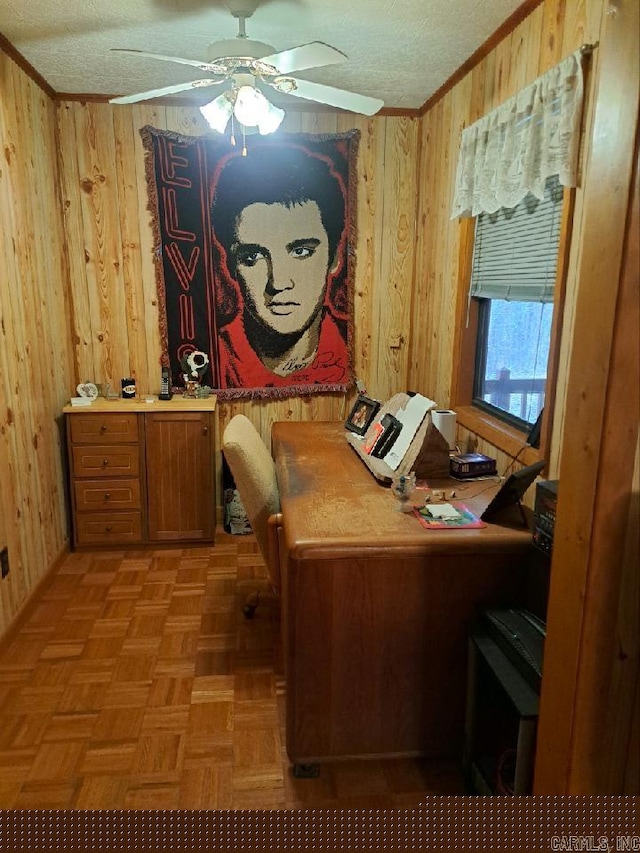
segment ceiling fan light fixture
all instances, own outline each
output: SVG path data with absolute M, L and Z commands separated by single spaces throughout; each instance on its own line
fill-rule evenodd
M 212 101 L 200 107 L 200 111 L 212 129 L 223 134 L 234 109 L 233 103 L 228 98 L 225 92 Z
M 236 95 L 234 109 L 233 111 L 236 119 L 242 124 L 249 127 L 258 126 L 261 120 L 267 116 L 269 106 L 269 102 L 263 94 L 254 87 L 249 85 L 244 85 L 238 88 Z
M 276 106 L 269 102 L 267 113 L 258 121 L 258 130 L 261 135 L 267 135 L 276 131 L 280 126 L 284 118 L 285 114 L 284 110 Z
M 243 128 L 243 134 L 254 132 L 265 134 L 273 132 L 278 128 L 284 116 L 284 112 L 270 103 L 257 86 L 269 86 L 284 94 L 370 116 L 379 111 L 383 105 L 382 100 L 289 76 L 297 71 L 345 62 L 348 57 L 339 50 L 319 41 L 312 42 L 281 51 L 268 44 L 247 39 L 244 20 L 251 16 L 262 0 L 225 0 L 225 4 L 240 24 L 237 38 L 214 42 L 209 47 L 207 61 L 124 48 L 116 50 L 120 53 L 196 67 L 215 76 L 110 99 L 110 103 L 128 104 L 230 82 L 232 89 L 199 109 L 211 127 L 222 135 L 230 119 L 232 125 L 231 140 L 234 136 L 233 129 L 234 117 Z

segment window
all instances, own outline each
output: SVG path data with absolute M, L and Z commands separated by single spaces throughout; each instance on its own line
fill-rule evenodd
M 535 422 L 544 404 L 551 339 L 563 204 L 563 189 L 555 175 L 546 181 L 544 198 L 540 200 L 529 194 L 514 208 L 501 208 L 494 214 L 484 213 L 477 216 L 471 278 L 470 299 L 477 301 L 477 331 L 472 404 L 525 431 Z
M 584 85 L 582 58 L 591 48 L 585 45 L 480 119 L 462 130 L 451 217 L 460 219 L 460 261 L 451 399 L 461 427 L 497 448 L 529 465 L 547 450 L 551 433 L 569 243 L 568 238 L 577 178 Z M 544 402 L 544 416 L 541 420 L 540 451 L 523 444 L 523 438 Z

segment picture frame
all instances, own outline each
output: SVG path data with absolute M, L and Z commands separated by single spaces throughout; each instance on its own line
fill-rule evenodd
M 348 417 L 345 423 L 345 428 L 354 433 L 363 436 L 373 421 L 380 407 L 380 403 L 362 394 L 360 394 L 356 400 Z

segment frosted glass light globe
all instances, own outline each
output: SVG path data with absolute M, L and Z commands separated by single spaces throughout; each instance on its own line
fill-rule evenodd
M 200 111 L 212 129 L 217 131 L 222 134 L 225 130 L 227 124 L 233 110 L 233 106 L 224 93 L 212 101 L 200 107 Z
M 261 92 L 251 86 L 243 86 L 238 89 L 235 103 L 234 112 L 236 119 L 246 126 L 251 127 L 259 125 L 260 121 L 267 116 L 270 104 Z

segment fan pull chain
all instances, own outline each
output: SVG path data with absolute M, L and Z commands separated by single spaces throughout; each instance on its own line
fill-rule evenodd
M 245 157 L 247 156 L 246 138 L 245 127 L 246 126 L 242 125 L 242 133 L 243 141 L 242 156 Z
M 231 119 L 231 128 L 230 141 L 231 145 L 235 147 L 236 143 L 235 135 L 234 116 L 232 112 Z

